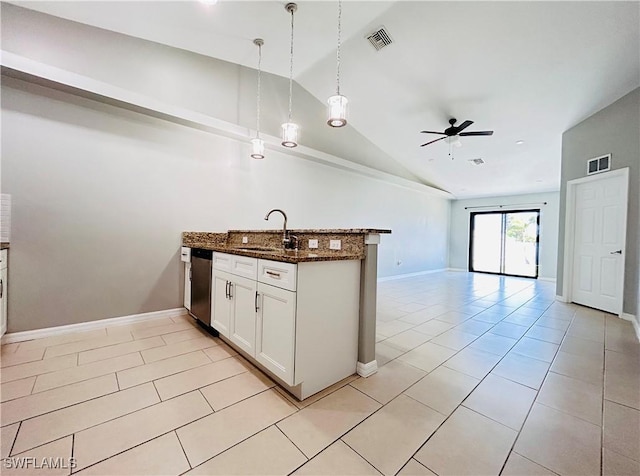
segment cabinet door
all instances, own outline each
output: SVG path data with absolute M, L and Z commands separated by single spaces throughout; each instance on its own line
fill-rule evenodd
M 257 325 L 256 352 L 256 360 L 289 385 L 294 385 L 294 366 L 296 319 L 296 293 L 262 283 L 258 283 L 259 307 Z
M 214 270 L 213 273 L 211 296 L 212 300 L 211 319 L 211 326 L 224 336 L 229 337 L 229 330 L 231 310 L 232 301 L 228 296 L 229 283 L 233 276 L 227 273 Z
M 189 311 L 191 307 L 191 263 L 189 262 L 184 265 L 185 278 L 184 285 L 184 307 Z
M 232 306 L 229 338 L 234 343 L 251 356 L 255 356 L 256 314 L 256 281 L 252 279 L 236 276 L 232 276 L 231 292 L 232 296 Z

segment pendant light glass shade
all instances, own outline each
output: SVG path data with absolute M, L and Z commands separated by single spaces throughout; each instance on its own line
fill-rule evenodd
M 257 38 L 252 41 L 258 48 L 259 53 L 258 58 L 257 88 L 256 111 L 256 137 L 251 140 L 252 146 L 252 150 L 251 157 L 255 159 L 264 159 L 264 142 L 260 137 L 260 117 L 261 109 L 260 111 L 261 101 L 261 63 L 262 55 L 261 50 L 265 40 Z
M 327 102 L 329 106 L 329 117 L 327 121 L 327 124 L 332 127 L 341 127 L 347 124 L 347 109 L 348 99 L 344 96 L 340 95 L 336 95 L 329 98 Z
M 264 141 L 259 138 L 255 138 L 251 140 L 252 146 L 252 150 L 251 157 L 255 159 L 264 159 Z
M 337 36 L 336 70 L 336 94 L 327 100 L 329 107 L 327 124 L 332 127 L 344 127 L 347 123 L 347 109 L 348 99 L 340 93 L 340 89 L 341 43 L 341 27 L 342 5 L 342 1 L 338 0 L 338 13 Z
M 297 146 L 298 136 L 298 125 L 294 123 L 289 122 L 282 124 L 282 145 L 285 147 L 292 148 Z
M 288 122 L 282 124 L 282 146 L 289 148 L 295 148 L 298 144 L 298 125 L 292 122 L 292 94 L 293 86 L 292 86 L 294 47 L 294 13 L 297 9 L 297 5 L 294 3 L 289 3 L 285 5 L 285 9 L 291 16 L 290 56 L 289 97 Z

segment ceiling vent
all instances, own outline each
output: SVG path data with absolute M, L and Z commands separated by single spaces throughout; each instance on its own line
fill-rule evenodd
M 377 51 L 378 51 L 394 42 L 391 37 L 388 33 L 384 26 L 380 26 L 377 30 L 366 36 L 366 38 Z
M 483 159 L 481 158 L 477 158 L 475 159 L 469 159 L 469 162 L 473 165 L 477 166 L 482 165 L 485 163 Z

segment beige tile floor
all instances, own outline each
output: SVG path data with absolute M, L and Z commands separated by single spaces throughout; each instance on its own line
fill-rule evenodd
M 207 335 L 185 316 L 5 345 L 1 347 L 0 408 L 2 474 L 118 475 L 253 474 L 550 475 L 640 475 L 640 345 L 629 322 L 587 308 L 554 302 L 554 284 L 522 279 L 449 272 L 380 283 L 378 304 L 378 373 L 366 379 L 352 377 L 303 402 L 297 402 L 220 340 Z M 31 466 L 26 471 L 9 467 L 21 461 Z

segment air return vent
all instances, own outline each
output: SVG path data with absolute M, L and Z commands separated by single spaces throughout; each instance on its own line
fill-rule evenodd
M 587 165 L 587 175 L 603 172 L 610 170 L 611 166 L 611 153 L 606 155 L 588 160 Z
M 485 163 L 483 159 L 481 158 L 477 158 L 475 159 L 469 159 L 469 162 L 473 165 L 477 166 L 482 165 Z
M 389 34 L 384 26 L 380 26 L 380 27 L 366 37 L 373 47 L 378 51 L 387 46 L 391 44 L 393 41 Z

